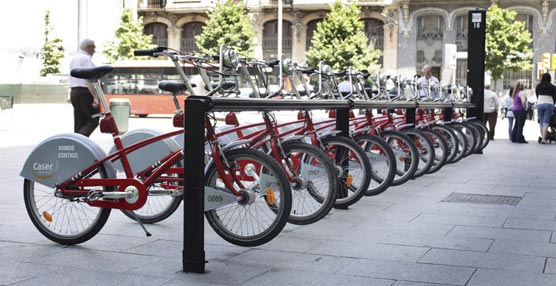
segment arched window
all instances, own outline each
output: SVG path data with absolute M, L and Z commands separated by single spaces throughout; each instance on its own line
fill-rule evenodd
M 162 23 L 151 23 L 144 26 L 144 33 L 148 35 L 153 35 L 152 41 L 154 45 L 160 46 L 167 47 L 168 41 L 168 36 L 167 25 L 166 25 Z
M 278 36 L 277 38 L 278 26 L 278 20 L 272 20 L 264 23 L 263 32 L 263 41 L 262 45 L 263 51 L 263 57 L 266 59 L 277 58 Z M 292 26 L 291 22 L 287 21 L 283 21 L 282 28 L 282 53 L 287 57 L 292 57 Z
M 192 52 L 198 52 L 199 50 L 196 44 L 195 40 L 195 36 L 199 35 L 202 31 L 205 24 L 201 22 L 190 22 L 183 25 L 181 33 L 181 37 L 180 50 L 187 53 Z
M 318 24 L 319 23 L 323 21 L 323 19 L 314 19 L 316 20 L 311 20 L 311 21 L 307 23 L 306 42 L 306 50 L 307 50 L 311 47 L 312 43 L 313 36 Z
M 369 46 L 382 51 L 384 47 L 384 25 L 383 21 L 376 19 L 364 19 L 364 30 L 366 35 L 369 40 Z
M 457 50 L 458 52 L 462 52 L 467 51 L 468 37 L 468 17 L 467 13 L 462 15 L 458 16 L 457 15 L 455 23 L 456 35 L 456 40 Z

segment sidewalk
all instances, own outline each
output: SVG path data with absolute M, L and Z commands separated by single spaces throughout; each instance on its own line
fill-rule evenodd
M 34 145 L 50 135 L 72 131 L 72 110 L 70 105 L 16 105 L 13 110 L 0 111 L 0 183 L 3 187 L 0 206 L 3 211 L 0 221 L 0 285 L 314 285 L 347 285 L 436 286 L 440 285 L 495 286 L 519 285 L 556 286 L 556 194 L 554 175 L 556 168 L 556 145 L 537 145 L 537 123 L 528 120 L 524 129 L 529 144 L 511 144 L 507 138 L 507 120 L 499 120 L 495 138 L 481 155 L 472 155 L 455 164 L 445 166 L 438 172 L 389 189 L 377 197 L 366 197 L 347 210 L 334 210 L 323 220 L 308 226 L 288 225 L 276 239 L 260 247 L 246 248 L 231 245 L 219 237 L 205 223 L 206 274 L 182 273 L 183 227 L 183 207 L 162 223 L 146 226 L 153 236 L 147 238 L 139 226 L 117 211 L 113 211 L 106 225 L 98 235 L 82 245 L 67 247 L 50 242 L 35 229 L 28 217 L 23 203 L 22 178 L 18 175 L 25 158 Z M 130 128 L 171 128 L 171 118 L 130 118 Z M 90 137 L 103 146 L 109 146 L 110 136 L 96 132 Z M 469 195 L 466 203 L 452 193 Z

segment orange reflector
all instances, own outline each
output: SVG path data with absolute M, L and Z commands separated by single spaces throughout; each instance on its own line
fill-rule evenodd
M 402 157 L 399 157 L 399 160 L 403 162 L 404 160 L 404 156 L 400 156 Z
M 273 191 L 272 188 L 269 188 L 266 193 L 266 199 L 268 204 L 274 204 L 275 202 L 275 196 Z
M 52 217 L 47 211 L 43 211 L 42 216 L 43 214 L 44 219 L 48 221 L 48 222 L 52 222 Z
M 352 175 L 349 175 L 346 179 L 346 186 L 349 187 L 351 186 L 353 179 Z

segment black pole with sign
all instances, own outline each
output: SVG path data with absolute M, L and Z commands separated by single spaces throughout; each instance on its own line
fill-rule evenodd
M 485 71 L 485 43 L 486 37 L 485 33 L 486 29 L 486 10 L 475 10 L 469 12 L 468 30 L 469 30 L 468 38 L 467 79 L 467 85 L 472 89 L 473 93 L 471 99 L 472 104 L 474 104 L 475 108 L 468 109 L 467 117 L 474 117 L 481 121 L 484 121 L 484 83 L 485 79 L 484 75 Z

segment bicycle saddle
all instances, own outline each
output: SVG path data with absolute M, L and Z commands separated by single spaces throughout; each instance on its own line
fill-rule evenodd
M 187 89 L 184 83 L 180 82 L 165 80 L 163 80 L 159 82 L 158 86 L 161 90 L 174 93 L 178 93 Z M 197 84 L 191 83 L 191 87 L 195 88 Z
M 96 80 L 101 78 L 106 74 L 110 72 L 114 69 L 112 66 L 109 66 L 105 65 L 107 66 L 102 66 L 91 68 L 75 68 L 71 70 L 70 75 L 73 77 L 90 80 Z

